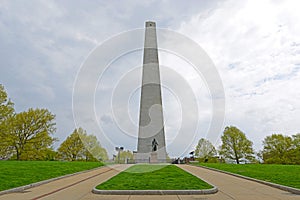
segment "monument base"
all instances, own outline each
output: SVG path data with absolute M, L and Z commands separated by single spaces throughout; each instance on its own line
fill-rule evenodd
M 166 150 L 165 148 L 160 148 L 162 149 L 158 149 L 157 151 L 145 153 L 141 153 L 137 151 L 134 151 L 134 157 L 135 163 L 166 163 L 166 159 L 167 155 Z
M 157 154 L 157 152 L 151 152 L 150 161 L 150 163 L 158 163 Z

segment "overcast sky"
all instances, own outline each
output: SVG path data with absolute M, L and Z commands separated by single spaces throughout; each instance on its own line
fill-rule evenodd
M 255 150 L 260 150 L 265 136 L 275 133 L 290 135 L 300 133 L 300 22 L 299 1 L 269 1 L 263 0 L 223 1 L 126 1 L 35 1 L 0 0 L 0 59 L 1 63 L 0 84 L 3 84 L 13 102 L 18 113 L 31 107 L 47 108 L 56 115 L 57 130 L 55 134 L 60 140 L 55 146 L 56 148 L 76 127 L 73 117 L 72 100 L 74 84 L 82 66 L 93 50 L 112 37 L 125 31 L 143 27 L 146 20 L 156 21 L 158 28 L 166 28 L 185 35 L 202 47 L 212 61 L 222 81 L 225 95 L 225 117 L 223 125 L 217 135 L 220 135 L 226 126 L 233 125 L 241 129 L 254 144 Z M 212 114 L 212 99 L 204 77 L 193 77 L 193 71 L 187 62 L 172 53 L 160 50 L 161 75 L 163 84 L 172 85 L 171 89 L 166 86 L 163 90 L 163 104 L 166 123 L 167 151 L 172 156 L 184 156 L 193 149 L 201 137 L 209 138 L 216 146 L 220 145 L 219 137 L 210 138 L 207 134 Z M 117 96 L 112 93 L 116 87 L 114 83 L 124 78 L 125 83 L 140 84 L 141 76 L 142 50 L 123 56 L 112 63 L 101 81 L 96 86 L 94 111 L 98 124 L 109 139 L 110 145 L 98 135 L 99 129 L 92 127 L 82 127 L 90 133 L 97 135 L 102 145 L 108 149 L 110 155 L 114 153 L 113 146 L 122 146 L 130 150 L 136 150 L 136 141 L 140 92 L 140 88 L 134 88 L 129 97 Z M 175 70 L 187 82 L 194 93 L 198 107 L 197 116 L 189 115 L 188 118 L 191 123 L 185 126 L 193 126 L 198 123 L 199 128 L 193 134 L 195 138 L 188 138 L 184 135 L 176 135 L 182 123 L 181 112 L 182 106 L 177 94 L 172 91 L 183 86 L 175 82 L 180 78 L 168 78 L 168 69 Z M 128 134 L 120 127 L 124 121 L 122 117 L 129 117 L 132 124 L 126 124 Z M 124 108 L 123 103 L 129 115 L 122 115 Z M 179 141 L 189 140 L 188 146 Z M 110 111 L 111 107 L 118 111 Z M 125 77 L 130 72 L 132 76 Z

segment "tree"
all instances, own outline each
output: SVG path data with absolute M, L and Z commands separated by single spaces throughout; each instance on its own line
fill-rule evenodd
M 292 149 L 289 153 L 289 155 L 291 159 L 291 164 L 300 164 L 300 133 L 299 133 L 295 135 L 292 135 Z
M 51 137 L 45 133 L 41 133 L 38 137 L 44 138 L 41 140 L 37 140 L 32 143 L 28 143 L 25 148 L 26 149 L 26 153 L 21 156 L 21 160 L 55 160 L 56 154 L 56 152 L 54 151 L 52 146 L 53 142 L 57 141 L 57 139 Z
M 52 144 L 56 139 L 51 137 L 51 136 L 56 130 L 54 121 L 55 115 L 54 115 L 46 109 L 34 109 L 30 108 L 29 110 L 11 116 L 4 121 L 4 123 L 7 128 L 5 135 L 6 141 L 16 155 L 16 160 L 26 159 L 29 153 L 34 154 L 35 159 L 42 159 L 40 154 L 50 148 Z
M 272 134 L 271 136 L 267 136 L 263 141 L 263 145 L 264 145 L 262 153 L 264 162 L 267 163 L 288 164 L 296 164 L 300 162 L 299 160 L 300 156 L 300 134 L 293 135 L 292 137 L 288 136 L 285 136 L 281 134 Z
M 67 139 L 62 143 L 58 149 L 58 152 L 62 158 L 62 159 L 67 160 L 76 161 L 74 160 L 82 159 L 85 152 L 84 151 L 84 146 L 79 136 L 79 131 L 84 131 L 81 129 L 75 129 L 71 135 L 67 137 Z
M 226 158 L 233 160 L 238 164 L 240 163 L 241 159 L 251 160 L 255 157 L 253 156 L 254 152 L 252 147 L 253 143 L 249 140 L 247 139 L 244 133 L 237 128 L 233 126 L 229 126 L 231 127 L 226 127 L 221 137 L 222 143 L 220 153 L 222 155 Z
M 199 158 L 207 159 L 215 156 L 217 152 L 215 148 L 210 141 L 203 138 L 201 138 L 198 143 L 195 150 L 195 156 Z
M 118 163 L 126 163 L 128 161 L 132 161 L 133 159 L 133 153 L 131 151 L 127 150 L 125 151 L 120 151 L 116 157 L 116 160 L 114 160 Z
M 6 157 L 10 154 L 12 149 L 8 142 L 5 133 L 7 132 L 7 128 L 9 128 L 4 124 L 5 120 L 14 114 L 14 104 L 8 98 L 8 96 L 3 86 L 3 85 L 0 84 L 0 158 Z
M 96 136 L 92 135 L 87 135 L 85 131 L 84 133 L 79 136 L 84 144 L 85 150 L 86 151 L 85 156 L 86 161 L 97 160 L 102 160 L 100 161 L 108 160 L 108 157 L 106 149 L 102 148 L 99 141 L 98 141 Z
M 73 161 L 78 160 L 92 161 L 101 160 L 107 160 L 108 158 L 106 150 L 102 148 L 99 142 L 96 137 L 96 136 L 87 134 L 86 131 L 81 128 L 77 128 L 79 129 L 75 129 L 71 135 L 67 137 L 67 139 L 62 143 L 58 149 L 60 156 L 64 159 Z
M 3 86 L 3 85 L 0 84 L 0 123 L 2 122 L 10 116 L 13 115 L 14 111 L 14 104 L 8 98 L 8 96 Z

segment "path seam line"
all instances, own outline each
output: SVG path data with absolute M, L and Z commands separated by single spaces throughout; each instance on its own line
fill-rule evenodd
M 111 169 L 106 170 L 108 171 L 101 172 L 99 173 L 88 177 L 76 182 L 63 187 L 50 192 L 39 196 L 32 199 L 30 200 L 37 200 L 41 198 L 45 197 L 58 192 L 65 189 L 73 186 L 83 182 L 90 179 L 103 174 L 110 171 L 115 170 L 111 168 Z

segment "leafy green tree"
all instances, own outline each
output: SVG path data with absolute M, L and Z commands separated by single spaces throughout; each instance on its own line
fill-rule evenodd
M 10 116 L 14 114 L 14 105 L 11 100 L 8 99 L 8 97 L 7 93 L 4 88 L 3 85 L 0 84 L 0 123 L 2 122 Z
M 65 141 L 62 143 L 58 149 L 58 152 L 62 159 L 67 160 L 73 161 L 81 159 L 83 159 L 83 156 L 85 152 L 84 146 L 81 140 L 78 132 L 83 130 L 81 129 L 75 129 L 71 135 L 67 137 Z
M 264 147 L 262 153 L 264 162 L 267 163 L 288 164 L 292 163 L 291 158 L 292 160 L 291 155 L 294 148 L 293 147 L 293 140 L 291 137 L 282 135 L 283 134 L 274 134 L 266 137 L 263 142 Z M 297 136 L 295 136 L 295 141 L 297 141 Z
M 9 144 L 9 143 L 6 137 L 7 128 L 8 128 L 4 122 L 10 117 L 14 114 L 14 105 L 11 100 L 8 99 L 8 97 L 7 93 L 4 88 L 4 86 L 0 84 L 0 157 L 6 157 L 12 152 L 12 148 Z
M 32 143 L 28 143 L 25 148 L 26 149 L 26 153 L 21 156 L 21 160 L 55 160 L 56 156 L 56 152 L 54 151 L 52 146 L 53 142 L 57 141 L 57 139 L 51 137 L 45 133 L 41 133 L 38 137 L 44 138 L 41 140 L 37 140 Z
M 108 160 L 108 155 L 106 149 L 102 148 L 99 141 L 98 141 L 96 136 L 92 135 L 87 135 L 86 132 L 82 132 L 82 134 L 80 134 L 80 137 L 83 143 L 84 143 L 85 151 L 85 157 L 86 161 L 99 160 L 103 161 Z
M 55 115 L 54 115 L 46 109 L 34 109 L 30 108 L 29 110 L 14 115 L 9 117 L 4 123 L 7 128 L 6 132 L 4 133 L 6 140 L 7 144 L 11 147 L 16 155 L 16 160 L 26 159 L 29 153 L 35 154 L 35 159 L 42 159 L 40 153 L 49 148 L 56 139 L 51 137 L 51 136 L 56 130 L 54 121 Z
M 133 156 L 134 157 L 132 152 L 128 150 L 124 151 L 120 151 L 116 157 L 116 160 L 114 160 L 118 163 L 126 163 L 128 160 L 129 162 L 133 160 Z
M 220 155 L 222 155 L 226 158 L 233 160 L 238 164 L 240 163 L 241 159 L 252 160 L 254 159 L 254 151 L 252 147 L 253 143 L 249 140 L 246 137 L 244 133 L 237 128 L 233 126 L 229 126 L 231 127 L 226 127 L 221 137 L 222 143 L 220 153 Z
M 79 129 L 75 129 L 71 135 L 67 137 L 67 139 L 62 143 L 58 149 L 58 152 L 62 159 L 74 161 L 77 160 L 93 161 L 100 160 L 107 160 L 108 158 L 106 150 L 102 148 L 99 142 L 96 137 L 96 136 L 87 134 L 86 131 L 81 128 L 77 128 Z
M 300 164 L 300 133 L 297 134 L 292 136 L 292 149 L 289 153 L 290 158 L 292 162 L 290 163 L 293 164 Z
M 215 148 L 210 141 L 203 138 L 201 138 L 198 142 L 198 143 L 195 150 L 195 156 L 199 158 L 208 159 L 214 157 L 217 153 L 216 149 Z

